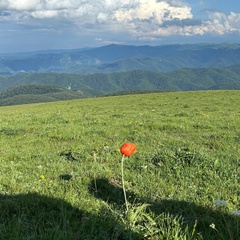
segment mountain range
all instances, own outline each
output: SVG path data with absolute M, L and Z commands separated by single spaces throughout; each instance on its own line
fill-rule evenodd
M 240 89 L 240 44 L 192 44 L 156 46 L 136 46 L 110 45 L 97 48 L 68 50 L 53 50 L 28 53 L 20 53 L 0 55 L 0 106 L 7 105 L 63 100 L 79 98 L 94 97 L 118 94 L 155 91 L 185 91 L 227 89 L 233 90 Z
M 22 72 L 36 73 L 47 72 L 70 73 L 84 74 L 101 73 L 123 72 L 135 70 L 145 70 L 157 72 L 168 72 L 183 68 L 220 68 L 232 65 L 240 64 L 240 44 L 234 44 L 225 43 L 221 44 L 182 44 L 155 46 L 139 46 L 115 45 L 115 44 L 94 48 L 67 50 L 53 50 L 28 53 L 0 54 L 0 74 L 10 75 Z

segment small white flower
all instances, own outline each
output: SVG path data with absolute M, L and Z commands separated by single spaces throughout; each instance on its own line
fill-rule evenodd
M 230 214 L 233 215 L 240 216 L 240 210 L 234 210 L 233 212 L 232 210 Z
M 215 224 L 213 223 L 209 225 L 211 226 L 210 227 L 213 229 L 215 229 Z
M 224 200 L 216 200 L 215 202 L 215 206 L 218 207 L 227 206 L 227 202 Z

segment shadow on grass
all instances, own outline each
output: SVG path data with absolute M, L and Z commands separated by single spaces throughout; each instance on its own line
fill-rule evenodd
M 40 195 L 36 193 L 30 193 L 28 194 L 6 195 L 0 195 L 0 239 L 8 240 L 9 239 L 22 239 L 67 240 L 78 240 L 82 239 L 86 240 L 103 239 L 138 239 L 138 235 L 125 228 L 116 220 L 114 216 L 109 215 L 109 211 L 103 209 L 97 216 L 83 211 L 73 206 L 64 200 Z
M 138 206 L 142 204 L 149 204 L 147 210 L 149 213 L 153 213 L 156 217 L 162 214 L 170 215 L 174 217 L 180 217 L 183 221 L 182 228 L 186 229 L 193 230 L 197 222 L 195 234 L 199 238 L 191 238 L 194 239 L 208 239 L 215 240 L 223 239 L 236 240 L 240 239 L 240 233 L 239 228 L 240 218 L 227 213 L 222 209 L 215 210 L 210 208 L 199 206 L 192 202 L 181 201 L 165 199 L 157 201 L 151 201 L 151 199 L 145 199 L 139 198 L 132 192 L 128 191 L 127 195 L 129 203 Z M 114 183 L 110 183 L 107 179 L 95 179 L 92 183 L 89 189 L 95 197 L 101 199 L 106 202 L 113 205 L 116 209 L 121 208 L 125 204 L 123 196 L 122 188 Z M 165 239 L 173 239 L 171 238 L 162 238 Z M 216 229 L 212 228 L 216 227 Z M 211 229 L 210 224 L 212 227 Z
M 40 195 L 36 193 L 9 195 L 0 195 L 0 239 L 8 240 L 9 239 L 16 239 L 67 240 L 106 240 L 130 240 L 147 239 L 142 232 L 128 226 L 126 222 L 122 221 L 117 213 L 121 212 L 124 208 L 124 201 L 121 187 L 110 182 L 106 179 L 96 179 L 89 185 L 89 191 L 97 198 L 102 200 L 111 205 L 111 209 L 107 207 L 103 209 L 95 215 L 89 212 L 87 212 L 73 206 L 64 200 Z M 156 217 L 164 213 L 174 216 L 181 216 L 183 220 L 182 228 L 188 227 L 189 231 L 194 228 L 194 224 L 197 219 L 197 227 L 196 232 L 201 234 L 204 238 L 190 238 L 193 239 L 208 239 L 215 240 L 224 239 L 235 240 L 239 239 L 239 218 L 220 211 L 217 211 L 199 206 L 193 203 L 183 201 L 167 200 L 152 201 L 151 199 L 143 199 L 139 198 L 132 192 L 127 192 L 129 202 L 135 205 L 149 204 L 147 210 L 149 214 L 153 213 Z M 215 224 L 218 231 L 210 228 L 211 223 Z M 161 228 L 161 224 L 154 227 Z M 165 237 L 160 239 L 174 239 Z

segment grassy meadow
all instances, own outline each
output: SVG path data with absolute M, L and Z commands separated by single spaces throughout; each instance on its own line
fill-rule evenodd
M 240 91 L 200 91 L 198 92 L 172 92 L 106 97 L 48 103 L 4 107 L 0 109 L 0 239 L 39 239 L 43 240 L 54 239 L 62 240 L 137 239 L 155 240 L 160 239 L 179 239 L 234 240 L 240 239 L 240 117 Z M 121 155 L 118 150 L 125 141 L 134 142 L 137 146 L 137 152 L 124 161 L 124 177 L 129 209 L 126 213 L 121 178 Z

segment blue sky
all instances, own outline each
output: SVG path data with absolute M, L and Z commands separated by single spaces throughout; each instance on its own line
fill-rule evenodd
M 180 43 L 227 42 L 239 42 L 240 38 L 240 0 L 234 0 L 126 0 L 0 0 L 0 53 L 11 52 L 20 52 L 53 49 L 69 49 L 101 46 L 114 43 L 119 44 L 146 45 L 156 45 Z

